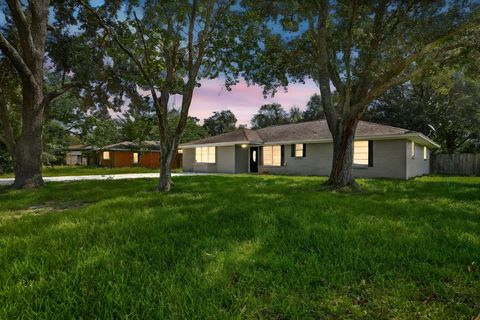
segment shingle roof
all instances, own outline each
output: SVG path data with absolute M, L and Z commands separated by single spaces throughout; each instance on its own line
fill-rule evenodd
M 72 145 L 67 147 L 66 149 L 69 151 L 89 151 L 97 149 L 95 148 L 97 147 L 81 144 L 77 145 Z
M 327 140 L 332 138 L 326 120 L 319 120 L 310 122 L 296 123 L 264 128 L 256 130 L 258 134 L 264 142 L 297 141 Z M 405 129 L 363 121 L 359 121 L 355 135 L 358 137 L 363 136 L 374 136 L 399 135 L 407 133 L 412 131 Z
M 125 141 L 118 143 L 105 146 L 104 146 L 100 149 L 105 150 L 124 150 L 126 151 L 143 149 L 154 150 L 160 150 L 160 143 L 157 141 L 144 141 L 140 143 L 140 144 L 129 141 Z
M 261 143 L 263 142 L 255 130 L 248 129 L 242 128 L 233 131 L 213 136 L 204 138 L 186 143 L 182 144 L 183 145 L 211 144 L 220 143 L 230 142 L 235 143 Z
M 313 121 L 275 126 L 255 130 L 247 129 L 240 129 L 230 132 L 189 142 L 181 145 L 183 146 L 206 144 L 229 143 L 258 143 L 311 141 L 324 140 L 332 139 L 326 120 Z M 356 137 L 369 136 L 367 137 L 394 135 L 400 135 L 413 132 L 406 129 L 384 125 L 363 121 L 359 121 L 356 132 Z

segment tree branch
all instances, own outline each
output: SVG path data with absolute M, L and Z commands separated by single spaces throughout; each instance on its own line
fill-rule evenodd
M 22 6 L 19 0 L 7 0 L 7 2 L 19 34 L 19 39 L 24 52 L 27 52 L 35 54 L 36 52 L 35 46 L 29 26 L 27 19 L 24 14 Z
M 403 75 L 401 74 L 414 63 L 436 50 L 441 49 L 440 46 L 452 37 L 473 28 L 478 27 L 480 19 L 477 18 L 457 28 L 452 30 L 441 37 L 427 44 L 419 51 L 412 54 L 407 58 L 400 62 L 393 65 L 389 70 L 384 73 L 384 75 L 364 97 L 364 98 L 359 101 L 354 108 L 358 110 L 363 108 L 372 101 L 380 96 L 390 89 L 407 81 L 423 71 L 425 67 L 417 67 L 417 69 Z
M 73 88 L 80 87 L 81 87 L 83 83 L 79 82 L 71 82 L 65 84 L 60 88 L 56 90 L 54 90 L 48 93 L 44 96 L 43 103 L 45 105 L 49 104 L 51 101 L 67 92 L 68 91 Z
M 148 83 L 150 88 L 151 93 L 154 99 L 157 99 L 157 96 L 153 82 L 149 75 L 144 68 L 141 62 L 118 38 L 118 37 L 112 28 L 107 25 L 96 11 L 83 1 L 78 2 L 88 11 L 94 15 L 100 24 L 103 29 L 109 34 L 122 51 L 123 51 L 130 57 L 141 73 L 144 78 Z
M 5 38 L 0 31 L 0 49 L 5 55 L 12 63 L 12 64 L 19 73 L 22 78 L 27 81 L 36 86 L 35 80 L 31 71 L 19 53 L 9 41 Z
M 318 81 L 322 98 L 322 101 L 329 128 L 332 133 L 337 131 L 338 118 L 338 114 L 334 107 L 330 85 L 330 74 L 328 66 L 329 62 L 328 53 L 329 44 L 327 38 L 327 29 L 328 9 L 329 5 L 328 0 L 325 0 L 318 3 L 319 11 L 319 15 L 317 25 L 317 31 L 315 32 L 317 41 L 318 59 L 319 72 Z

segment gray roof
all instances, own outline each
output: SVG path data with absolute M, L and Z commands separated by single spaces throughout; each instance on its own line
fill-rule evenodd
M 72 145 L 67 147 L 66 150 L 69 151 L 92 151 L 97 149 L 96 147 L 88 145 L 80 144 L 78 145 Z
M 275 126 L 255 130 L 247 129 L 240 129 L 230 132 L 193 141 L 180 145 L 183 146 L 206 144 L 237 143 L 263 143 L 286 142 L 315 141 L 323 141 L 332 139 L 326 120 L 313 121 Z M 406 129 L 390 126 L 364 121 L 359 121 L 356 132 L 356 137 L 369 137 L 394 135 L 396 136 L 414 132 Z
M 242 128 L 233 131 L 217 135 L 204 138 L 186 143 L 182 144 L 183 145 L 209 144 L 222 143 L 229 142 L 236 143 L 261 143 L 264 141 L 260 137 L 255 130 L 248 129 Z
M 104 146 L 99 149 L 103 150 L 122 151 L 142 150 L 144 149 L 154 151 L 159 151 L 160 149 L 160 145 L 159 141 L 144 141 L 140 143 L 137 143 L 129 141 L 125 141 L 118 143 L 105 146 Z

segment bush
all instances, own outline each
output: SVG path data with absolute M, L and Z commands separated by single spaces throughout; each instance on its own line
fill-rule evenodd
M 1 145 L 0 146 L 0 173 L 12 172 L 13 170 L 13 161 L 5 146 Z

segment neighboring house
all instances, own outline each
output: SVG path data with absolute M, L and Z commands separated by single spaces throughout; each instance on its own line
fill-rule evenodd
M 80 144 L 82 145 L 73 145 L 68 147 L 65 156 L 65 161 L 67 165 L 94 165 L 98 162 L 98 158 L 96 152 L 96 147 Z
M 183 152 L 183 171 L 188 172 L 251 173 L 259 172 L 264 173 L 299 175 L 329 175 L 331 169 L 333 154 L 333 148 L 332 137 L 325 120 L 282 125 L 253 130 L 249 129 L 241 129 L 179 145 Z M 357 127 L 354 145 L 353 172 L 356 177 L 379 177 L 405 179 L 429 173 L 430 168 L 429 164 L 430 150 L 440 146 L 423 134 L 405 129 L 368 122 L 360 121 Z
M 159 142 L 153 141 L 146 141 L 139 144 L 130 141 L 126 141 L 110 145 L 99 148 L 83 145 L 70 146 L 67 150 L 66 155 L 66 165 L 87 165 L 107 167 L 136 167 L 159 168 L 160 164 L 160 147 Z M 182 162 L 182 154 L 178 153 L 172 161 L 172 169 L 181 168 Z

